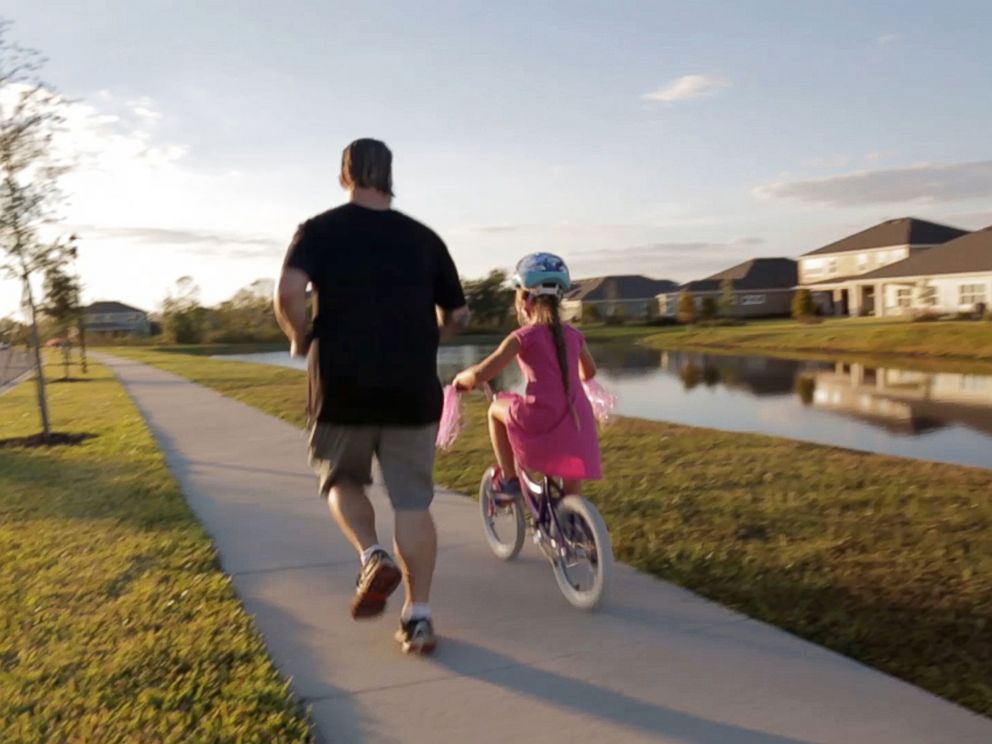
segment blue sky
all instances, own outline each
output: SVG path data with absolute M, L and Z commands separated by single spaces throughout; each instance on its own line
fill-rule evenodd
M 433 226 L 445 239 L 463 274 L 475 276 L 536 249 L 560 252 L 578 275 L 637 272 L 674 279 L 694 279 L 754 256 L 794 256 L 888 217 L 914 215 L 972 228 L 992 223 L 992 100 L 987 93 L 992 60 L 987 38 L 992 6 L 983 2 L 525 2 L 214 2 L 2 0 L 0 14 L 15 20 L 14 37 L 48 55 L 47 78 L 74 103 L 71 131 L 86 156 L 69 183 L 66 222 L 83 237 L 81 267 L 89 299 L 121 299 L 154 310 L 175 278 L 188 273 L 201 285 L 205 302 L 218 301 L 257 278 L 274 275 L 295 223 L 344 199 L 335 180 L 341 148 L 359 135 L 384 138 L 395 151 L 397 206 Z M 16 305 L 17 288 L 0 284 L 0 315 Z

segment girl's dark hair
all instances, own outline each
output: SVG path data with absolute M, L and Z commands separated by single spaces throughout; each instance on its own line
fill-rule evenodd
M 524 299 L 530 298 L 533 304 L 531 314 L 537 322 L 548 325 L 554 343 L 563 385 L 570 410 L 577 427 L 580 427 L 578 416 L 571 399 L 570 381 L 571 377 L 568 362 L 568 357 L 563 326 L 560 317 L 560 299 L 554 295 L 531 295 L 525 291 Z

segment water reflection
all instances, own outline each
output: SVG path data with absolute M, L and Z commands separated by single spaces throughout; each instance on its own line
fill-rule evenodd
M 789 360 L 768 357 L 712 355 L 686 351 L 660 352 L 625 342 L 592 346 L 604 385 L 618 396 L 620 414 L 737 431 L 758 432 L 876 452 L 992 468 L 992 376 L 918 372 L 893 367 L 881 368 L 855 364 Z M 441 348 L 438 361 L 440 379 L 447 382 L 460 370 L 484 358 L 492 348 L 467 345 Z M 523 383 L 518 367 L 512 364 L 494 384 L 497 389 L 520 389 Z M 284 354 L 242 356 L 247 361 L 302 366 Z

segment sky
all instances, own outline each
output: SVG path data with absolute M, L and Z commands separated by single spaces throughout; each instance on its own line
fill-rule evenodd
M 206 304 L 219 302 L 257 279 L 274 277 L 297 223 L 346 200 L 336 180 L 342 148 L 354 139 L 368 135 L 385 140 L 394 152 L 395 206 L 438 231 L 466 278 L 511 266 L 525 253 L 546 249 L 563 255 L 576 277 L 628 273 L 680 280 L 700 278 L 756 256 L 796 256 L 887 218 L 913 216 L 973 229 L 992 224 L 991 47 L 992 4 L 979 0 L 849 2 L 809 0 L 480 2 L 456 1 L 215 0 L 0 0 L 0 15 L 13 21 L 12 38 L 47 55 L 44 77 L 68 100 L 68 140 L 80 156 L 65 184 L 62 230 L 80 235 L 80 270 L 87 300 L 119 300 L 154 311 L 180 276 L 193 276 Z M 0 317 L 18 308 L 20 288 L 0 279 Z

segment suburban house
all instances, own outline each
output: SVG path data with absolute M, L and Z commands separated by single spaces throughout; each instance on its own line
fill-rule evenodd
M 992 302 L 992 226 L 956 238 L 942 245 L 912 254 L 909 258 L 862 275 L 850 282 L 861 294 L 874 297 L 874 315 L 879 316 L 906 314 L 915 312 L 954 313 L 984 313 Z
M 85 326 L 88 334 L 108 337 L 129 336 L 148 336 L 150 332 L 150 324 L 148 314 L 144 311 L 119 302 L 107 301 L 93 303 L 83 310 Z
M 562 301 L 562 317 L 567 320 L 587 318 L 591 315 L 604 319 L 615 317 L 644 319 L 657 311 L 657 296 L 676 289 L 677 285 L 674 281 L 653 279 L 640 275 L 615 275 L 573 281 L 573 286 Z
M 763 317 L 788 316 L 791 311 L 791 302 L 795 292 L 798 276 L 796 260 L 786 258 L 755 258 L 701 280 L 691 281 L 672 291 L 659 296 L 662 315 L 676 316 L 679 297 L 683 292 L 693 296 L 698 311 L 705 297 L 711 297 L 719 302 L 722 298 L 724 281 L 730 280 L 732 288 L 732 303 L 731 314 L 736 317 Z
M 968 234 L 965 230 L 914 218 L 899 218 L 884 222 L 801 256 L 799 264 L 799 285 L 813 292 L 815 301 L 823 314 L 848 315 L 874 314 L 877 285 L 872 281 L 858 281 L 870 273 L 879 271 Z M 885 302 L 879 304 L 884 313 Z

